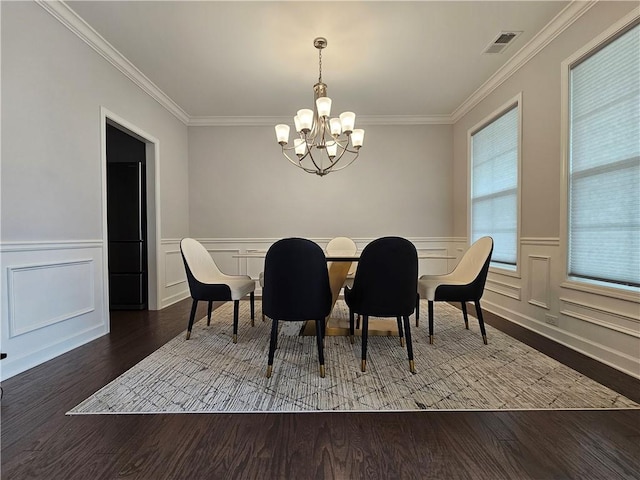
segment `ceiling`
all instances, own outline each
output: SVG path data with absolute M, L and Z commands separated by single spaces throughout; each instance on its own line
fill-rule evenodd
M 571 2 L 564 1 L 412 1 L 304 2 L 186 1 L 67 1 L 70 7 L 147 77 L 190 117 L 260 117 L 293 116 L 298 109 L 312 107 L 314 83 L 318 81 L 318 53 L 312 41 L 317 36 L 325 36 L 329 42 L 322 55 L 322 75 L 333 103 L 334 115 L 348 109 L 365 116 L 449 116 Z M 522 31 L 500 55 L 481 53 L 503 31 Z

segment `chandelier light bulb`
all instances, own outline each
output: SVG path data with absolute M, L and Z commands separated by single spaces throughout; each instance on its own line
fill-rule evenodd
M 330 127 L 331 133 L 333 136 L 337 136 L 341 134 L 342 132 L 342 127 L 341 122 L 339 118 L 331 118 L 330 121 Z
M 296 132 L 300 133 L 302 129 L 300 124 L 300 120 L 298 115 L 297 115 L 295 116 L 294 117 L 294 123 Z
M 328 155 L 330 158 L 334 158 L 336 156 L 337 152 L 337 142 L 333 141 L 334 142 L 327 143 L 326 147 Z
M 331 105 L 332 101 L 329 97 L 319 97 L 316 101 L 317 110 L 319 117 L 326 117 L 330 116 Z
M 352 132 L 354 128 L 355 122 L 355 113 L 351 112 L 344 112 L 340 114 L 340 119 L 343 132 L 348 134 Z
M 365 131 L 362 129 L 354 129 L 351 134 L 351 139 L 354 147 L 358 148 L 362 147 L 364 138 Z
M 295 152 L 298 157 L 302 157 L 305 153 L 306 149 L 306 144 L 303 139 L 299 138 L 294 139 Z
M 283 124 L 279 124 L 275 126 L 275 129 L 278 143 L 282 145 L 286 145 L 288 142 L 290 129 L 289 125 Z
M 309 109 L 302 109 L 297 111 L 297 115 L 299 119 L 301 130 L 303 132 L 311 130 L 313 123 L 314 112 Z

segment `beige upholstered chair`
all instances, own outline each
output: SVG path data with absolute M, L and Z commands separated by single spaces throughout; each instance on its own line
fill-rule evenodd
M 325 251 L 327 255 L 340 255 L 349 256 L 357 254 L 357 246 L 351 238 L 345 237 L 335 237 L 326 245 Z M 344 285 L 353 286 L 353 281 L 357 267 L 357 262 L 352 262 L 347 275 Z M 327 266 L 330 270 L 332 261 Z
M 493 239 L 487 236 L 479 239 L 470 246 L 456 267 L 451 273 L 443 275 L 424 275 L 419 278 L 418 285 L 418 295 L 416 309 L 416 325 L 418 324 L 419 314 L 419 301 L 421 297 L 428 299 L 429 331 L 429 341 L 433 344 L 433 301 L 461 302 L 465 325 L 468 330 L 468 322 L 466 306 L 467 301 L 474 301 L 484 344 L 487 344 L 486 333 L 480 303 L 488 273 L 493 246 Z
M 254 325 L 254 297 L 255 283 L 249 276 L 239 275 L 227 275 L 221 272 L 204 246 L 196 240 L 191 238 L 183 238 L 180 243 L 180 247 L 184 263 L 191 295 L 193 300 L 186 338 L 189 339 L 194 321 L 198 301 L 208 301 L 208 325 L 210 324 L 213 301 L 225 301 L 232 300 L 234 304 L 233 337 L 233 343 L 237 343 L 239 300 L 249 294 L 251 310 L 251 324 Z

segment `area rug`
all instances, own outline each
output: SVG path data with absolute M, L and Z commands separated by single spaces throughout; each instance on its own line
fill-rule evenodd
M 470 330 L 465 330 L 461 311 L 445 303 L 435 303 L 435 344 L 429 344 L 426 319 L 412 329 L 416 374 L 410 374 L 406 349 L 401 347 L 397 337 L 369 337 L 367 371 L 360 372 L 361 339 L 357 337 L 354 345 L 345 337 L 326 337 L 325 348 L 326 378 L 319 377 L 315 337 L 300 335 L 302 322 L 282 322 L 271 379 L 265 378 L 271 321 L 261 322 L 259 312 L 254 327 L 250 327 L 248 302 L 241 302 L 238 344 L 232 344 L 232 306 L 231 301 L 215 310 L 211 324 L 207 326 L 205 317 L 194 325 L 190 341 L 182 333 L 71 410 L 68 414 L 125 414 L 340 411 L 583 409 L 640 408 L 638 404 L 497 330 L 487 325 L 488 345 L 483 345 L 476 318 L 469 317 Z M 348 312 L 344 303 L 339 300 L 332 315 L 347 318 Z M 260 303 L 256 301 L 256 313 L 260 311 Z

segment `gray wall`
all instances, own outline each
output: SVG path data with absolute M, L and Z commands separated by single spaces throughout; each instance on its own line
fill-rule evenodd
M 561 125 L 561 63 L 589 44 L 638 6 L 638 2 L 599 2 L 589 10 L 455 124 L 453 130 L 453 185 L 454 236 L 467 237 L 468 201 L 468 130 L 522 91 L 521 235 L 519 241 L 519 272 L 510 274 L 497 270 L 491 270 L 482 304 L 486 308 L 510 320 L 635 376 L 639 377 L 640 325 L 638 316 L 640 297 L 637 291 L 605 287 L 591 283 L 570 281 L 566 273 L 566 234 L 562 224 L 564 216 L 563 192 L 562 137 L 565 126 Z
M 289 236 L 322 237 L 344 236 L 373 238 L 384 235 L 396 235 L 416 237 L 450 237 L 452 232 L 452 198 L 451 191 L 452 163 L 452 125 L 422 125 L 418 126 L 366 126 L 365 144 L 358 159 L 345 170 L 322 177 L 306 173 L 290 164 L 282 155 L 272 127 L 189 127 L 190 179 L 190 233 L 197 238 L 275 238 Z
M 44 9 L 34 2 L 1 2 L 2 116 L 1 149 L 1 231 L 0 235 L 2 342 L 2 351 L 9 354 L 2 364 L 2 378 L 6 378 L 85 343 L 109 331 L 105 256 L 106 246 L 103 241 L 101 106 L 159 141 L 161 237 L 177 238 L 188 234 L 188 150 L 187 127 Z M 156 271 L 163 293 L 152 295 L 163 304 L 167 296 L 163 257 Z
M 101 203 L 100 106 L 104 106 L 160 140 L 162 237 L 174 237 L 188 233 L 188 171 L 187 128 L 42 8 L 33 2 L 2 2 L 2 241 L 25 241 L 98 239 L 102 234 Z
M 602 2 L 589 10 L 579 19 L 454 125 L 454 163 L 455 181 L 453 185 L 454 195 L 454 235 L 467 236 L 467 131 L 517 94 L 523 91 L 522 116 L 522 186 L 521 237 L 558 237 L 560 230 L 560 216 L 561 130 L 560 120 L 561 62 L 591 40 L 638 4 L 634 2 Z

